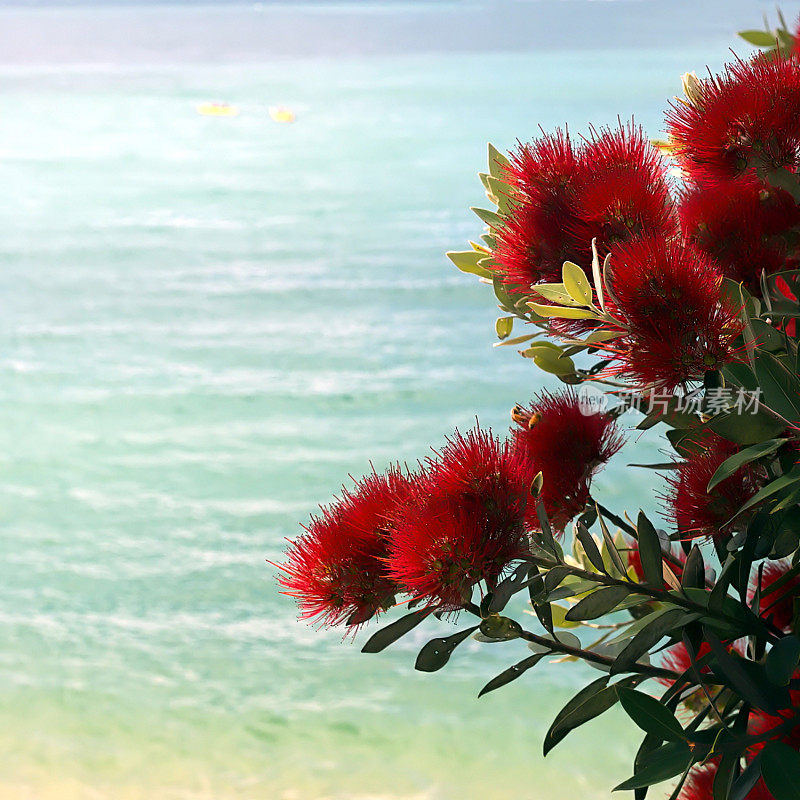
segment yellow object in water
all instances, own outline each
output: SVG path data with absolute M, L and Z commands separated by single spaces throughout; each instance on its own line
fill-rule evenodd
M 271 119 L 276 122 L 283 123 L 290 123 L 294 122 L 296 118 L 294 112 L 287 108 L 280 106 L 275 107 L 270 107 L 269 112 Z
M 227 116 L 225 117 L 236 116 L 240 113 L 237 107 L 225 102 L 206 102 L 198 104 L 197 110 L 201 115 L 214 116 Z

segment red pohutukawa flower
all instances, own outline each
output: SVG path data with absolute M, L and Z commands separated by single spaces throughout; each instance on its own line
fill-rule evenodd
M 622 447 L 623 439 L 613 418 L 605 413 L 585 413 L 575 392 L 569 389 L 556 394 L 544 393 L 536 396 L 528 408 L 516 407 L 513 415 L 518 427 L 512 429 L 513 451 L 526 475 L 528 486 L 540 471 L 543 479 L 541 497 L 549 520 L 555 531 L 562 531 L 566 524 L 583 510 L 588 500 L 590 483 L 595 474 Z M 534 529 L 539 526 L 534 503 L 529 503 L 528 522 Z
M 508 443 L 502 443 L 490 432 L 477 429 L 463 435 L 457 432 L 438 457 L 429 461 L 428 470 L 415 488 L 413 500 L 398 517 L 390 540 L 388 570 L 390 577 L 412 596 L 453 609 L 460 607 L 473 585 L 482 580 L 492 589 L 509 563 L 526 552 L 525 511 L 529 488 L 517 463 L 511 456 Z
M 708 370 L 717 369 L 734 357 L 733 341 L 743 328 L 736 311 L 721 292 L 721 275 L 713 261 L 695 246 L 681 240 L 649 236 L 612 247 L 609 280 L 614 314 L 621 320 L 625 333 L 608 346 L 620 360 L 617 371 L 632 378 L 641 385 L 655 385 L 670 391 L 690 380 L 700 378 Z
M 667 183 L 665 162 L 656 149 L 645 136 L 641 128 L 630 123 L 627 127 L 600 130 L 587 142 L 582 155 L 583 166 L 574 182 L 573 191 L 577 219 L 572 224 L 571 233 L 577 242 L 589 243 L 596 237 L 599 245 L 604 250 L 616 243 L 647 234 L 671 235 L 677 228 L 672 201 Z
M 794 172 L 800 167 L 800 126 L 796 123 L 800 117 L 800 64 L 797 59 L 776 54 L 758 54 L 746 61 L 737 61 L 727 66 L 721 75 L 699 82 L 691 102 L 678 100 L 667 114 L 667 129 L 679 164 L 689 176 L 699 182 L 737 177 L 756 168 L 763 170 L 787 169 Z
M 666 512 L 683 538 L 709 537 L 713 539 L 720 539 L 730 533 L 736 521 L 731 522 L 732 518 L 759 488 L 759 475 L 756 468 L 751 465 L 746 465 L 708 491 L 708 484 L 720 465 L 739 450 L 736 445 L 709 431 L 705 431 L 689 454 L 679 461 L 677 468 L 669 473 L 670 490 L 666 499 Z
M 565 260 L 582 259 L 590 254 L 590 241 L 576 242 L 567 234 L 576 212 L 571 187 L 580 168 L 580 156 L 567 133 L 559 131 L 552 135 L 546 135 L 511 152 L 507 174 L 515 210 L 494 233 L 497 241 L 494 256 L 497 270 L 503 281 L 513 292 L 528 293 L 531 285 L 544 282 L 560 282 L 562 265 Z
M 494 231 L 497 242 L 494 255 L 498 273 L 513 292 L 528 293 L 531 286 L 543 282 L 560 282 L 562 265 L 567 260 L 584 264 L 591 259 L 591 240 L 596 237 L 602 249 L 644 233 L 671 234 L 676 228 L 664 162 L 640 129 L 632 124 L 599 131 L 580 148 L 574 146 L 568 135 L 560 131 L 519 147 L 511 153 L 507 176 L 512 192 L 513 209 L 504 224 Z
M 791 566 L 788 562 L 781 560 L 766 563 L 762 573 L 761 582 L 760 615 L 764 617 L 772 616 L 773 625 L 787 632 L 791 629 L 794 617 L 794 603 L 796 598 L 800 598 L 800 576 L 795 575 L 772 591 L 765 594 L 769 588 L 789 572 Z M 755 590 L 754 585 L 751 600 Z
M 766 187 L 754 180 L 742 179 L 695 187 L 686 192 L 680 205 L 680 216 L 684 235 L 715 260 L 725 275 L 738 282 L 742 282 L 753 292 L 759 291 L 759 277 L 762 271 L 769 273 L 794 268 L 797 259 L 796 246 L 789 242 L 797 236 L 790 231 L 800 224 L 800 209 L 789 194 L 783 190 Z
M 286 564 L 279 565 L 283 572 L 279 579 L 287 594 L 297 598 L 302 618 L 318 620 L 324 624 L 333 625 L 344 623 L 358 625 L 393 603 L 398 587 L 387 575 L 385 560 L 389 535 L 399 508 L 409 500 L 413 486 L 412 480 L 395 467 L 382 475 L 372 474 L 361 480 L 353 490 L 343 492 L 341 500 L 322 510 L 322 515 L 311 519 L 307 532 L 289 545 Z

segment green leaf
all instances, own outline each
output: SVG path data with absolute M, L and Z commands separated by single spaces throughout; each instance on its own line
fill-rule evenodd
M 722 757 L 719 762 L 714 776 L 712 789 L 713 795 L 712 800 L 729 800 L 730 796 L 730 791 L 739 766 L 740 756 L 738 753 L 726 752 Z
M 501 317 L 496 320 L 495 327 L 496 334 L 500 340 L 506 339 L 512 333 L 514 321 L 514 316 L 508 316 L 506 317 Z
M 708 484 L 707 491 L 711 492 L 717 485 L 734 474 L 744 465 L 776 451 L 788 440 L 784 438 L 778 438 L 755 444 L 742 450 L 725 460 L 717 469 Z
M 545 756 L 574 729 L 600 715 L 617 703 L 618 697 L 617 686 L 607 687 L 608 677 L 604 676 L 593 682 L 576 694 L 564 707 L 559 713 L 545 736 L 543 747 L 543 752 Z
M 754 757 L 735 781 L 732 787 L 729 800 L 745 800 L 758 781 L 761 776 L 761 752 Z
M 598 315 L 594 312 L 587 309 L 557 306 L 550 306 L 531 302 L 526 304 L 537 314 L 541 317 L 548 318 L 587 319 L 599 319 Z
M 564 283 L 543 283 L 531 286 L 532 292 L 559 306 L 582 307 L 586 304 L 574 299 L 568 292 Z
M 773 714 L 790 705 L 788 690 L 783 690 L 784 698 L 776 687 L 772 687 L 766 679 L 763 665 L 747 660 L 734 653 L 730 653 L 717 637 L 705 627 L 705 637 L 713 655 L 714 671 L 726 679 L 729 686 L 741 697 L 757 709 L 761 709 Z
M 487 683 L 481 690 L 478 696 L 480 697 L 517 679 L 529 669 L 533 667 L 547 655 L 547 653 L 539 653 L 526 658 L 505 670 Z
M 652 586 L 659 588 L 663 586 L 664 582 L 661 542 L 656 530 L 644 513 L 640 511 L 637 521 L 637 528 L 639 553 L 646 582 Z
M 628 715 L 645 733 L 650 733 L 666 741 L 685 741 L 686 737 L 681 725 L 671 712 L 660 702 L 651 696 L 635 690 L 623 688 L 619 690 L 620 701 L 623 708 Z
M 636 634 L 618 656 L 611 668 L 611 673 L 616 674 L 626 671 L 663 638 L 677 628 L 696 618 L 697 614 L 689 614 L 679 609 L 670 609 L 661 614 Z
M 765 784 L 776 800 L 796 800 L 800 795 L 800 754 L 792 748 L 781 742 L 770 742 L 763 750 L 761 756 L 761 770 Z
M 374 633 L 362 648 L 361 653 L 376 653 L 380 652 L 410 631 L 432 613 L 434 609 L 430 608 L 423 608 L 414 611 L 404 616 Z
M 481 633 L 487 637 L 497 641 L 505 641 L 518 638 L 522 634 L 523 630 L 519 623 L 514 620 L 507 617 L 492 614 L 481 622 L 479 628 Z
M 738 36 L 750 44 L 759 47 L 774 47 L 776 44 L 776 35 L 768 31 L 754 30 L 746 30 L 738 33 Z
M 488 210 L 475 207 L 471 207 L 471 211 L 477 215 L 482 221 L 492 229 L 495 230 L 502 227 L 503 223 L 503 218 L 493 211 Z
M 640 766 L 633 777 L 615 787 L 613 791 L 629 790 L 653 785 L 679 775 L 685 771 L 692 761 L 692 753 L 688 745 L 684 742 L 669 742 L 643 757 Z
M 518 345 L 529 341 L 535 338 L 537 334 L 529 334 L 516 337 L 508 338 L 494 344 L 494 347 Z
M 563 263 L 562 272 L 562 277 L 563 283 L 570 297 L 576 302 L 584 306 L 589 306 L 592 304 L 593 294 L 590 284 L 582 268 L 578 265 L 569 261 Z
M 759 412 L 755 414 L 749 414 L 723 413 L 714 415 L 706 426 L 727 440 L 740 445 L 751 445 L 777 436 L 785 430 L 785 425 L 768 414 Z
M 800 639 L 794 636 L 787 636 L 776 643 L 772 648 L 767 656 L 765 663 L 765 671 L 768 678 L 778 686 L 787 686 L 794 673 L 800 659 Z
M 488 142 L 488 163 L 489 173 L 496 178 L 502 180 L 506 178 L 505 168 L 509 166 L 509 159 L 493 145 Z
M 513 209 L 510 188 L 506 182 L 493 176 L 488 176 L 486 182 L 490 193 L 500 212 L 504 214 L 509 214 Z
M 600 572 L 605 572 L 604 563 L 600 552 L 594 539 L 586 527 L 579 523 L 576 527 L 575 535 L 577 540 L 581 545 L 590 563 Z
M 757 351 L 755 358 L 755 373 L 762 391 L 765 404 L 791 422 L 800 422 L 800 378 L 789 371 L 780 360 L 770 353 Z
M 617 544 L 611 536 L 606 526 L 601 523 L 601 531 L 605 546 L 603 553 L 607 552 L 608 558 L 616 571 L 619 577 L 623 578 L 627 576 L 627 564 L 623 562 L 619 552 Z M 625 547 L 620 534 L 620 547 Z M 604 563 L 609 566 L 604 556 Z M 609 573 L 614 571 L 609 569 Z
M 560 355 L 555 351 L 549 348 L 533 347 L 525 351 L 524 355 L 533 359 L 535 365 L 544 372 L 557 375 L 568 375 L 575 373 L 575 366 L 573 360 L 567 356 Z
M 489 613 L 497 613 L 503 610 L 503 609 L 513 594 L 529 586 L 535 579 L 539 577 L 536 572 L 536 568 L 526 563 L 516 568 L 512 574 L 505 578 L 497 585 L 492 593 L 492 600 L 488 607 Z
M 698 588 L 703 589 L 705 586 L 705 566 L 702 552 L 697 545 L 693 545 L 685 562 L 681 579 L 681 584 L 683 588 Z
M 468 251 L 450 251 L 445 254 L 457 268 L 464 273 L 473 274 L 480 277 L 488 278 L 492 278 L 492 272 L 479 265 L 479 262 L 485 259 L 487 254 L 473 250 Z
M 591 620 L 603 616 L 611 611 L 631 593 L 626 586 L 610 586 L 599 589 L 582 599 L 568 611 L 565 617 L 567 621 Z
M 571 628 L 580 626 L 580 622 L 568 620 L 566 617 L 567 609 L 554 603 L 550 605 L 554 627 L 561 628 Z
M 800 467 L 796 467 L 788 473 L 772 481 L 763 487 L 746 502 L 737 512 L 733 518 L 735 518 L 747 510 L 769 498 L 786 488 L 800 484 Z
M 433 672 L 438 670 L 445 666 L 456 647 L 478 629 L 477 625 L 448 637 L 441 637 L 433 639 L 426 644 L 419 653 L 416 660 L 415 667 L 418 671 Z

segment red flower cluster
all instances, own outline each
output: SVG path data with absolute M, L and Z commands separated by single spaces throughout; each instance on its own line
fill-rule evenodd
M 677 100 L 667 118 L 668 130 L 676 159 L 686 175 L 687 187 L 682 195 L 679 212 L 684 235 L 716 261 L 723 274 L 757 291 L 760 273 L 794 268 L 798 262 L 797 235 L 800 211 L 789 194 L 770 184 L 797 171 L 800 166 L 800 131 L 796 123 L 800 112 L 800 62 L 797 58 L 759 54 L 747 61 L 736 61 L 720 76 L 697 82 L 689 101 Z
M 670 234 L 676 228 L 664 162 L 639 128 L 631 125 L 614 130 L 601 130 L 579 146 L 574 145 L 568 134 L 560 131 L 519 147 L 511 153 L 507 176 L 511 189 L 513 212 L 494 233 L 497 243 L 494 254 L 497 272 L 511 291 L 528 294 L 531 286 L 543 282 L 560 282 L 562 265 L 567 260 L 585 264 L 591 258 L 591 240 L 596 237 L 602 249 L 641 234 Z
M 370 475 L 312 522 L 305 534 L 291 544 L 280 580 L 287 593 L 298 598 L 303 618 L 317 618 L 324 623 L 357 625 L 391 605 L 399 592 L 443 609 L 461 608 L 476 583 L 483 581 L 491 591 L 510 563 L 528 553 L 528 532 L 540 528 L 535 508 L 528 500 L 533 479 L 540 470 L 544 476 L 543 501 L 558 531 L 585 506 L 592 476 L 622 445 L 614 421 L 606 414 L 582 415 L 575 393 L 570 390 L 558 395 L 541 395 L 527 412 L 518 408 L 516 419 L 527 421 L 504 442 L 480 427 L 464 435 L 457 432 L 443 449 L 412 476 L 393 468 L 384 475 Z
M 768 273 L 797 268 L 799 255 L 796 249 L 797 234 L 791 231 L 800 224 L 800 209 L 786 191 L 766 186 L 751 178 L 742 179 L 691 187 L 684 192 L 679 210 L 684 236 L 714 260 L 724 275 L 744 284 L 753 293 L 759 293 L 759 275 L 763 269 Z
M 518 426 L 512 430 L 512 440 L 515 454 L 527 475 L 528 485 L 540 471 L 543 478 L 541 497 L 549 520 L 556 531 L 561 531 L 568 522 L 584 509 L 588 500 L 590 483 L 595 474 L 622 447 L 623 441 L 613 417 L 603 413 L 585 414 L 574 391 L 566 390 L 558 394 L 541 393 L 528 408 L 516 407 L 514 416 Z M 528 522 L 534 528 L 538 526 L 535 505 L 530 503 L 528 513 Z
M 668 131 L 679 164 L 692 180 L 699 184 L 735 178 L 755 170 L 762 171 L 788 170 L 795 173 L 800 167 L 800 129 L 797 124 L 800 113 L 800 63 L 795 59 L 778 55 L 757 54 L 748 61 L 737 61 L 727 66 L 721 75 L 699 82 L 691 102 L 677 101 L 667 115 Z
M 483 579 L 491 588 L 508 564 L 525 553 L 526 541 L 524 525 L 528 486 L 510 453 L 508 443 L 502 443 L 490 433 L 478 429 L 465 436 L 456 433 L 437 459 L 429 460 L 428 470 L 417 481 L 413 501 L 399 518 L 391 540 L 388 571 L 391 577 L 414 597 L 436 602 L 450 608 L 460 607 L 471 587 Z
M 387 554 L 388 537 L 393 525 L 393 516 L 411 499 L 412 481 L 396 467 L 381 475 L 371 474 L 356 485 L 354 490 L 344 491 L 341 501 L 323 510 L 321 517 L 313 518 L 305 533 L 290 545 L 279 581 L 288 594 L 298 599 L 302 618 L 317 618 L 324 624 L 333 625 L 343 623 L 357 625 L 393 604 L 398 587 L 386 574 L 384 561 Z
M 736 445 L 707 430 L 697 440 L 690 453 L 680 462 L 669 478 L 670 491 L 666 499 L 666 512 L 683 538 L 709 537 L 713 539 L 719 539 L 728 535 L 732 531 L 731 518 L 759 488 L 759 475 L 754 466 L 746 465 L 718 484 L 709 492 L 707 487 L 718 467 L 738 450 Z
M 618 371 L 643 385 L 656 385 L 668 390 L 702 376 L 706 370 L 717 369 L 734 357 L 734 340 L 742 329 L 737 311 L 721 294 L 721 276 L 713 261 L 694 246 L 678 239 L 667 240 L 652 236 L 617 245 L 611 249 L 611 268 L 608 276 L 614 315 L 619 319 L 624 333 L 609 346 L 619 359 Z

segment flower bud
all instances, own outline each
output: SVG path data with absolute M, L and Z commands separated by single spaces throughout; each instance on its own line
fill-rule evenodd
M 698 106 L 701 98 L 701 90 L 702 82 L 694 71 L 685 73 L 681 76 L 682 88 L 689 104 L 694 106 Z

